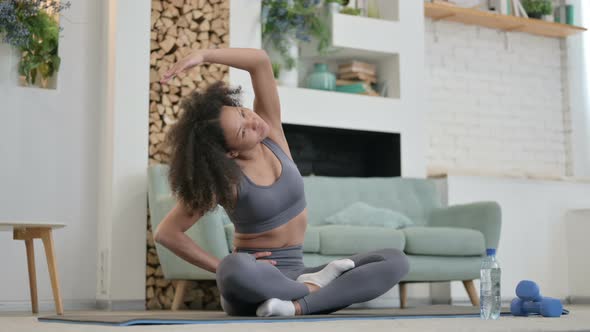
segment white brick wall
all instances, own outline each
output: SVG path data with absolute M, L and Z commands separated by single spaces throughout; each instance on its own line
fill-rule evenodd
M 564 52 L 560 39 L 513 32 L 507 34 L 496 30 L 450 22 L 425 20 L 426 99 L 429 106 L 427 127 L 430 135 L 428 158 L 429 174 L 451 171 L 471 173 L 530 176 L 547 178 L 566 175 L 567 136 L 564 120 L 567 110 L 567 103 L 564 99 Z
M 563 95 L 562 102 L 562 106 L 564 121 L 564 129 L 565 151 L 565 171 L 566 175 L 573 175 L 573 154 L 572 147 L 573 149 L 572 134 L 571 109 L 567 91 L 568 91 L 567 62 L 568 57 L 567 52 L 563 51 L 561 55 L 562 73 L 562 89 Z M 566 50 L 567 48 L 565 40 L 560 40 L 560 46 L 562 50 Z

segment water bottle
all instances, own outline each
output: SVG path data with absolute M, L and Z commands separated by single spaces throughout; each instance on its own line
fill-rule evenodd
M 496 260 L 495 253 L 496 249 L 490 248 L 486 250 L 487 255 L 484 259 L 481 266 L 480 273 L 480 317 L 483 319 L 499 319 L 501 308 L 501 291 L 500 287 L 501 275 L 501 270 L 498 261 Z

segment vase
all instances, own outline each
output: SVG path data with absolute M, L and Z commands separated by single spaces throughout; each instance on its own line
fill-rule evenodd
M 294 36 L 289 36 L 285 38 L 285 41 L 288 45 L 287 50 L 287 54 L 296 61 L 292 69 L 287 69 L 286 63 L 284 60 L 279 71 L 279 76 L 278 78 L 280 85 L 288 87 L 297 87 L 298 83 L 298 74 L 297 63 L 299 55 L 298 43 Z
M 14 82 L 16 82 L 17 72 L 18 72 L 17 68 L 19 59 L 19 54 L 17 50 L 13 47 L 5 43 L 0 43 L 0 77 L 1 77 L 0 81 L 4 81 L 5 78 Z
M 326 13 L 329 15 L 331 15 L 339 13 L 342 8 L 342 6 L 340 3 L 336 2 L 325 3 L 326 9 Z
M 273 64 L 278 64 L 279 66 L 277 81 L 280 86 L 297 87 L 298 81 L 298 74 L 297 63 L 299 52 L 297 41 L 294 36 L 285 36 L 284 41 L 287 46 L 287 55 L 296 61 L 292 69 L 287 69 L 287 62 L 277 49 L 269 42 L 265 47 Z
M 314 69 L 312 73 L 307 77 L 306 82 L 306 86 L 307 88 L 323 90 L 327 90 L 331 91 L 335 89 L 336 83 L 336 77 L 333 73 L 328 70 L 328 65 L 324 63 L 314 63 Z
M 376 0 L 369 0 L 367 4 L 367 17 L 375 18 L 379 19 L 380 17 L 380 13 L 378 4 Z

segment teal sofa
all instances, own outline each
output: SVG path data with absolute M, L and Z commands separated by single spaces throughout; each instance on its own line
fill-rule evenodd
M 497 202 L 478 202 L 448 207 L 442 206 L 434 180 L 426 179 L 391 177 L 387 178 L 347 178 L 312 176 L 304 178 L 308 215 L 308 223 L 304 244 L 304 263 L 308 266 L 320 265 L 339 258 L 383 248 L 397 248 L 405 252 L 410 262 L 410 271 L 400 284 L 401 308 L 406 306 L 406 283 L 420 282 L 463 281 L 472 303 L 478 305 L 478 296 L 472 281 L 479 278 L 480 263 L 486 248 L 498 248 L 501 223 L 501 211 Z M 231 252 L 234 228 L 223 208 L 219 207 L 214 211 L 207 214 L 186 232 L 202 248 L 220 259 Z M 326 224 L 326 218 L 359 201 L 380 208 L 385 208 L 399 212 L 410 218 L 414 225 L 400 229 L 379 226 Z M 149 167 L 149 206 L 153 231 L 175 204 L 167 180 L 168 165 L 158 164 Z M 189 264 L 157 243 L 156 248 L 165 278 L 172 280 L 215 280 L 214 274 Z M 174 299 L 173 310 L 180 304 L 180 300 Z M 181 298 L 183 290 L 176 295 Z M 185 288 L 181 282 L 181 291 Z

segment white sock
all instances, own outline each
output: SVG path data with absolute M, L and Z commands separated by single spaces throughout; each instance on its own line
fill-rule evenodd
M 300 275 L 296 280 L 296 281 L 304 283 L 310 283 L 316 285 L 320 287 L 324 287 L 344 272 L 349 270 L 355 267 L 354 261 L 347 259 L 341 259 L 330 262 L 324 269 L 314 273 L 309 273 Z
M 295 316 L 295 305 L 290 301 L 281 300 L 276 298 L 272 298 L 265 301 L 257 308 L 256 314 L 258 317 L 281 316 Z

